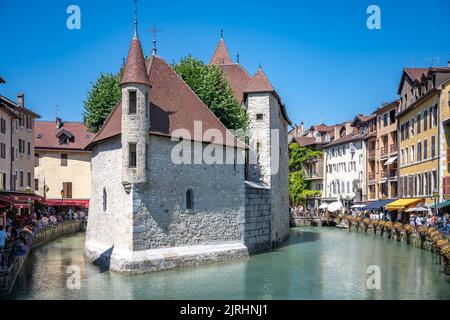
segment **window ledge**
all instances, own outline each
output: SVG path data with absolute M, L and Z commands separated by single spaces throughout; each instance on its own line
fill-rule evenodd
M 193 209 L 187 209 L 184 211 L 188 214 L 196 214 L 197 212 L 197 210 Z

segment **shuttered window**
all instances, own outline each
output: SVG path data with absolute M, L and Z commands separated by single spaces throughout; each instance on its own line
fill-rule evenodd
M 63 185 L 64 198 L 72 199 L 72 183 L 70 182 L 64 182 Z

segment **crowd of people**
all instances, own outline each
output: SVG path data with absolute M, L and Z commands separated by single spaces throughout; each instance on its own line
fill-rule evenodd
M 57 212 L 54 208 L 50 207 L 46 209 L 35 211 L 25 219 L 22 217 L 8 218 L 6 222 L 6 226 L 0 226 L 0 268 L 9 264 L 12 257 L 26 254 L 31 246 L 31 242 L 34 236 L 38 231 L 67 221 L 78 220 L 82 220 L 86 219 L 86 213 L 82 210 L 76 211 L 70 208 L 68 211 Z
M 449 213 L 442 213 L 436 214 L 429 209 L 419 212 L 408 212 L 401 210 L 397 211 L 375 210 L 358 210 L 358 208 L 350 209 L 345 208 L 341 210 L 345 217 L 351 215 L 356 218 L 357 217 L 368 218 L 371 220 L 379 220 L 396 222 L 400 222 L 404 224 L 410 224 L 417 228 L 423 225 L 436 228 L 444 234 L 446 235 L 450 235 L 450 218 Z M 295 218 L 321 218 L 330 216 L 330 213 L 326 209 L 322 210 L 318 208 L 298 206 L 300 207 L 290 207 L 291 216 Z M 335 215 L 338 213 L 334 213 L 331 215 Z

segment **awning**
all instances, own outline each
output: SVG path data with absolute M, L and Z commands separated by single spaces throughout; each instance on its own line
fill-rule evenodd
M 88 208 L 89 206 L 89 200 L 85 199 L 81 200 L 73 199 L 46 199 L 44 203 L 48 206 L 52 206 L 59 207 L 63 206 L 64 207 L 81 207 Z
M 436 206 L 434 205 L 430 206 L 430 208 L 435 208 L 435 207 L 439 209 L 439 208 L 443 208 L 448 207 L 450 206 L 450 200 L 449 200 L 436 204 Z
M 390 158 L 383 164 L 386 166 L 387 166 L 393 163 L 397 160 L 398 157 L 396 156 L 391 158 Z
M 324 203 L 320 205 L 319 208 L 320 209 L 327 209 L 328 208 L 328 204 L 326 203 Z
M 389 210 L 393 211 L 403 209 L 412 205 L 414 205 L 420 202 L 424 201 L 424 199 L 418 198 L 411 198 L 409 199 L 399 199 L 386 205 L 386 209 Z
M 362 210 L 379 210 L 381 209 L 388 204 L 392 203 L 393 202 L 397 200 L 395 199 L 385 199 L 383 200 L 379 200 L 371 202 L 366 206 L 361 209 Z
M 343 207 L 342 203 L 339 201 L 331 203 L 328 207 L 328 211 L 332 213 L 336 212 L 337 211 L 342 209 Z

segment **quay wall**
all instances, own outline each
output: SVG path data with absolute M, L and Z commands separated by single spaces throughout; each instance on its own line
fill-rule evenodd
M 32 243 L 31 248 L 35 248 L 50 241 L 57 239 L 59 237 L 76 232 L 85 230 L 86 221 L 68 221 L 57 225 L 52 226 L 39 230 L 34 236 Z M 19 273 L 28 255 L 29 251 L 24 256 L 16 256 L 11 264 L 6 268 L 0 270 L 0 295 L 9 293 L 12 288 Z

